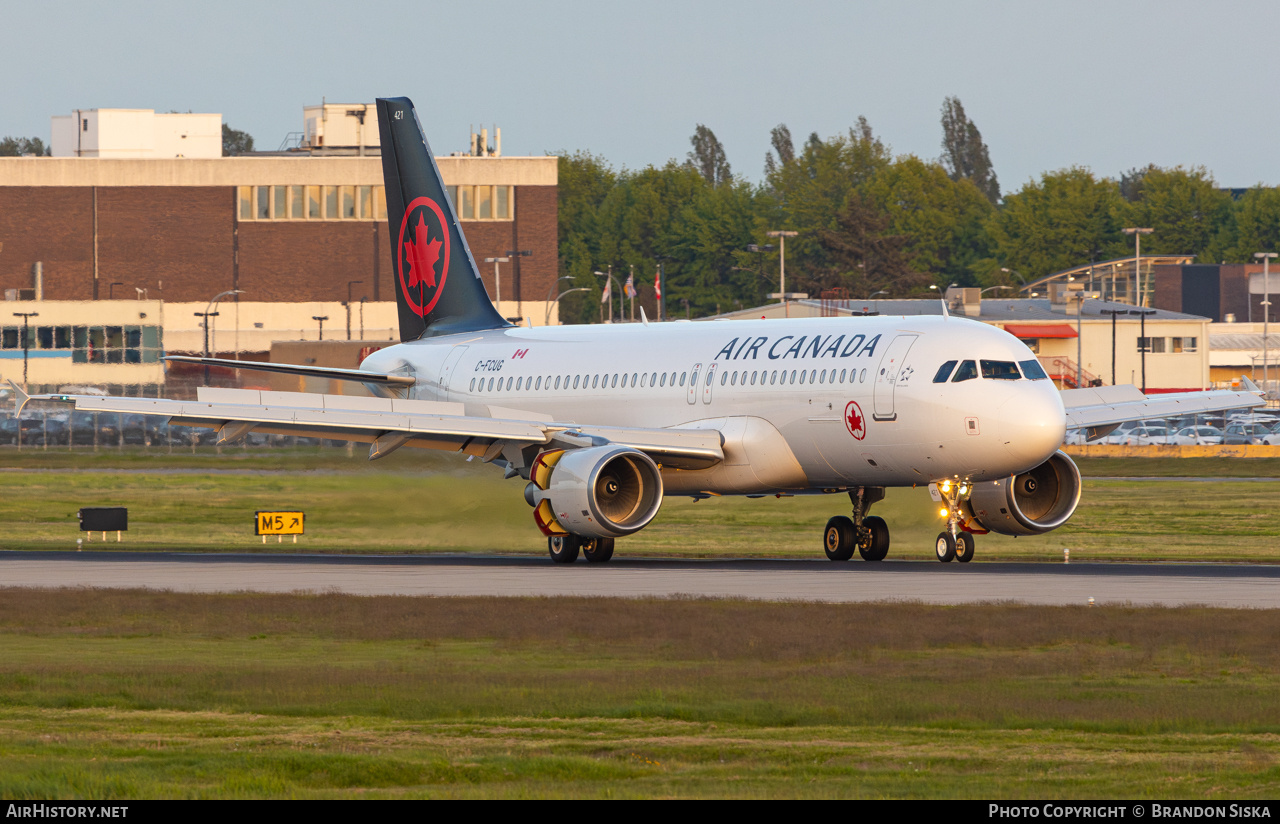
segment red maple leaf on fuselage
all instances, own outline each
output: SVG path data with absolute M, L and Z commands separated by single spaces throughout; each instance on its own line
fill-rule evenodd
M 404 243 L 404 252 L 410 268 L 407 287 L 412 288 L 419 285 L 434 288 L 437 284 L 434 266 L 438 263 L 442 240 L 429 238 L 429 231 L 420 212 L 414 234 L 414 240 Z

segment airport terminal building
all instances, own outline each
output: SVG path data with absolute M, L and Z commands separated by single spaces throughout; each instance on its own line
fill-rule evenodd
M 369 337 L 384 342 L 395 333 L 395 286 L 376 125 L 371 106 L 327 104 L 305 109 L 302 139 L 288 150 L 222 157 L 220 114 L 157 114 L 148 110 L 79 110 L 53 119 L 53 157 L 0 158 L 0 288 L 9 311 L 0 314 L 0 376 L 21 379 L 24 362 L 33 386 L 78 383 L 112 386 L 127 392 L 153 390 L 165 381 L 160 352 L 201 353 L 207 346 L 212 354 L 266 358 L 273 341 Z M 557 157 L 503 157 L 485 136 L 466 153 L 436 158 L 487 289 L 504 316 L 536 325 L 558 322 L 557 306 L 546 303 L 557 278 Z M 212 297 L 239 289 L 211 308 Z

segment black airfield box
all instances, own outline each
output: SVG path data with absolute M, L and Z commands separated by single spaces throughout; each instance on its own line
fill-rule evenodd
M 128 531 L 128 512 L 126 507 L 84 507 L 79 510 L 80 531 L 91 532 Z

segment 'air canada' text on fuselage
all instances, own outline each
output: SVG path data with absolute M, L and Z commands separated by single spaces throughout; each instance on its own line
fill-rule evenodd
M 763 348 L 764 356 L 771 360 L 791 358 L 818 357 L 845 358 L 855 356 L 860 357 L 873 355 L 881 336 L 877 334 L 868 340 L 863 334 L 851 335 L 846 343 L 845 335 L 828 335 L 800 336 L 784 335 L 774 340 L 772 344 L 764 348 L 771 340 L 766 336 L 731 339 L 716 355 L 715 360 L 759 359 Z

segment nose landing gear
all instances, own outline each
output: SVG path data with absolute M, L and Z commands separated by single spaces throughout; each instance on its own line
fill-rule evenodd
M 945 481 L 931 486 L 946 504 L 944 511 L 947 522 L 947 528 L 938 535 L 936 543 L 936 556 L 939 561 L 945 563 L 955 560 L 965 564 L 973 558 L 975 547 L 974 535 L 962 529 L 965 524 L 960 511 L 960 505 L 969 491 L 968 484 Z
M 867 512 L 874 503 L 884 499 L 885 491 L 884 487 L 859 487 L 848 491 L 853 507 L 852 517 L 836 516 L 829 520 L 824 531 L 824 552 L 830 561 L 848 561 L 856 550 L 865 561 L 880 561 L 886 557 L 889 549 L 890 537 L 888 526 L 884 520 L 875 516 L 867 516 Z

